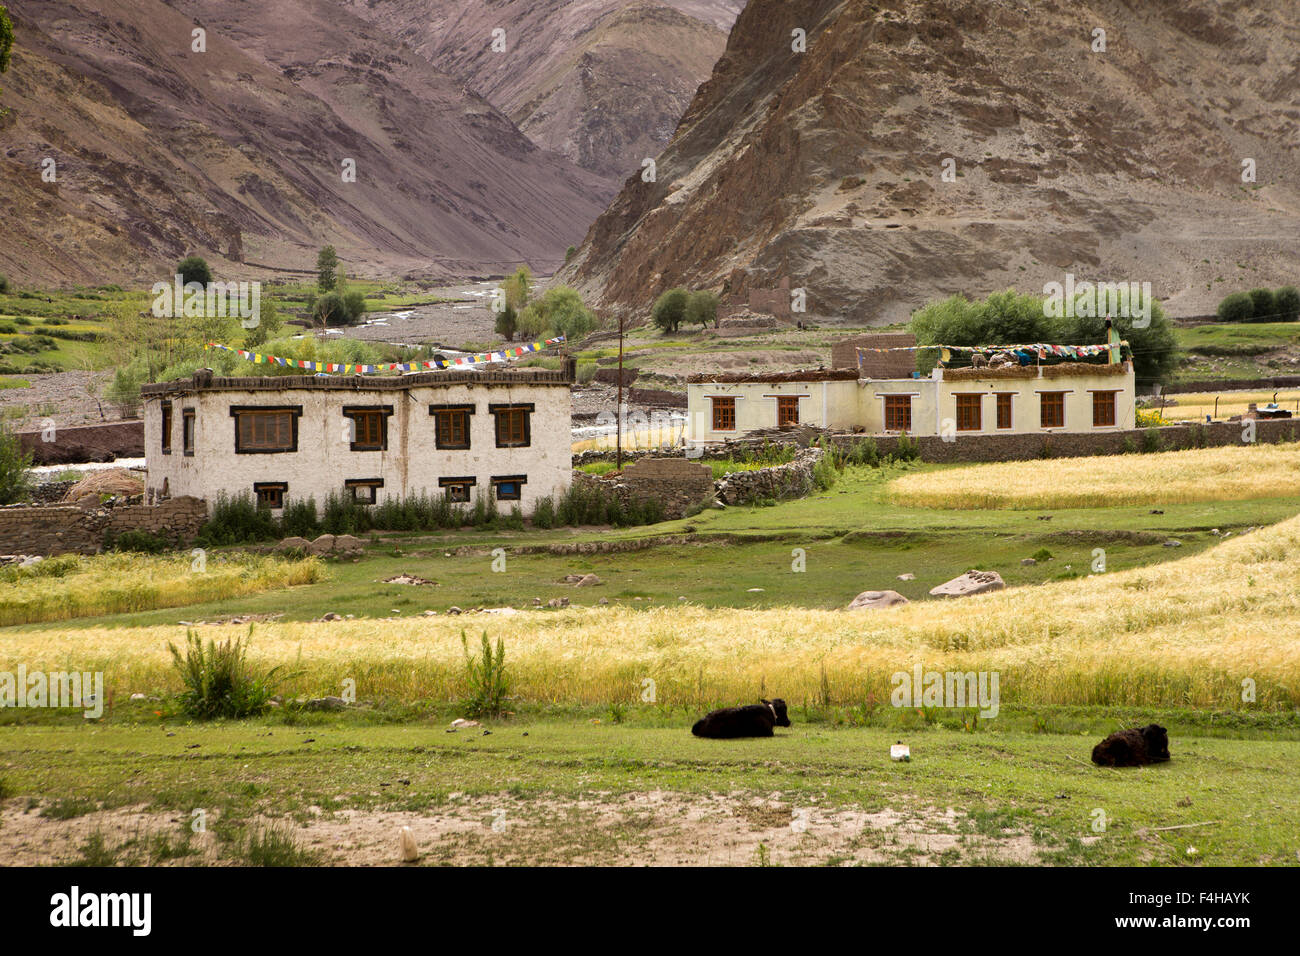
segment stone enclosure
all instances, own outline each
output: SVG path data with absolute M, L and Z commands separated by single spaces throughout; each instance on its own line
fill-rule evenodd
M 46 556 L 67 553 L 92 554 L 103 550 L 106 536 L 115 536 L 130 530 L 146 531 L 180 546 L 192 542 L 208 516 L 206 505 L 202 499 L 183 496 L 168 500 L 159 505 L 129 504 L 84 509 L 77 505 L 16 505 L 0 508 L 0 553 Z

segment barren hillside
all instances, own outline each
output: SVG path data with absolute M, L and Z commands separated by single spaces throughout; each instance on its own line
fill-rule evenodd
M 434 275 L 503 271 L 525 260 L 542 269 L 557 262 L 599 210 L 600 179 L 536 145 L 497 109 L 402 44 L 328 0 L 281 0 L 233 5 L 210 0 L 9 0 L 17 37 L 2 99 L 10 113 L 0 120 L 0 270 L 23 283 L 154 281 L 160 270 L 190 251 L 231 259 L 283 268 L 310 268 L 318 245 L 332 241 L 353 272 L 417 271 Z M 192 29 L 206 28 L 206 53 L 192 50 Z M 56 162 L 56 182 L 41 182 L 42 161 Z M 356 182 L 343 181 L 343 162 L 355 160 Z
M 953 292 L 980 294 L 1014 285 L 1029 292 L 1072 271 L 1080 279 L 1149 281 L 1177 312 L 1203 311 L 1228 290 L 1300 279 L 1300 152 L 1300 14 L 1293 0 L 751 0 L 732 30 L 725 54 L 692 103 L 658 164 L 657 182 L 630 181 L 589 232 L 576 260 L 559 274 L 613 310 L 638 311 L 675 283 L 730 288 L 775 287 L 783 276 L 808 290 L 809 312 L 825 319 L 875 323 L 904 319 L 917 304 Z M 791 52 L 794 29 L 807 30 L 807 53 Z M 1257 182 L 1242 183 L 1243 159 L 1255 160 Z M 1105 29 L 1106 52 L 1092 51 L 1096 28 Z M 955 160 L 954 182 L 941 176 L 948 158 Z
M 506 0 L 496 3 L 466 3 L 461 0 L 350 0 L 350 9 L 394 35 L 496 105 L 540 146 L 560 153 L 607 182 L 602 198 L 609 200 L 628 176 L 638 171 L 643 158 L 656 156 L 667 143 L 700 83 L 707 79 L 726 42 L 726 33 L 745 0 Z M 498 49 L 493 48 L 493 30 L 505 31 Z

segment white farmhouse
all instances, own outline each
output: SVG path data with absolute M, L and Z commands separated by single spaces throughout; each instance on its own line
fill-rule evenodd
M 193 495 L 213 506 L 218 496 L 252 495 L 261 506 L 279 511 L 287 500 L 314 497 L 319 508 L 332 492 L 369 504 L 424 493 L 445 495 L 451 502 L 472 503 L 480 496 L 507 512 L 516 506 L 529 515 L 539 497 L 563 495 L 571 481 L 571 392 L 575 364 L 569 359 L 563 369 L 448 370 L 391 377 L 353 376 L 213 377 L 210 370 L 199 370 L 193 378 L 143 386 L 148 499 Z

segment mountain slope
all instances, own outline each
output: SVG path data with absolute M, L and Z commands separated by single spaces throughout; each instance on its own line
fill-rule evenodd
M 609 309 L 637 312 L 672 285 L 773 289 L 784 275 L 808 290 L 809 312 L 824 319 L 871 323 L 900 320 L 924 301 L 955 292 L 979 294 L 1013 285 L 1031 291 L 1072 271 L 1080 278 L 1147 281 L 1179 311 L 1200 311 L 1234 288 L 1296 281 L 1300 257 L 1292 238 L 1300 225 L 1300 60 L 1300 27 L 1292 0 L 1025 1 L 1017 0 L 751 0 L 737 21 L 711 79 L 702 86 L 658 163 L 657 183 L 631 180 L 591 229 L 572 264 L 559 274 Z M 1255 159 L 1258 183 L 1242 184 L 1242 158 Z M 807 53 L 791 52 L 791 30 L 807 30 Z M 1090 50 L 1095 26 L 1107 30 L 1107 52 Z M 942 162 L 956 159 L 956 182 L 942 181 Z
M 642 158 L 656 156 L 667 142 L 700 83 L 706 79 L 724 47 L 728 28 L 744 4 L 743 0 L 506 0 L 496 3 L 466 3 L 461 0 L 352 0 L 350 9 L 395 35 L 496 105 L 541 147 L 556 151 L 606 180 L 605 199 L 611 198 L 623 180 L 640 169 Z M 493 30 L 505 30 L 505 52 L 492 49 Z
M 497 109 L 405 47 L 327 0 L 278 0 L 273 4 L 229 4 L 213 0 L 12 0 L 17 38 L 2 100 L 11 112 L 0 121 L 0 204 L 7 226 L 0 234 L 0 271 L 27 282 L 150 281 L 185 252 L 196 251 L 283 268 L 311 267 L 317 246 L 332 241 L 353 272 L 414 270 L 435 275 L 507 270 L 520 261 L 552 266 L 598 211 L 599 179 L 533 144 Z M 41 161 L 49 156 L 58 164 L 57 183 L 40 182 Z M 198 24 L 207 30 L 207 52 L 191 51 L 191 31 Z M 343 160 L 356 160 L 356 182 L 343 181 Z

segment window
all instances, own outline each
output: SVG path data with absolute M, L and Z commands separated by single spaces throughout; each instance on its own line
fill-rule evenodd
M 161 452 L 166 455 L 171 453 L 171 444 L 173 411 L 171 402 L 161 402 Z
M 263 407 L 235 406 L 229 410 L 236 421 L 235 434 L 235 450 L 237 454 L 265 454 L 297 451 L 298 437 L 298 419 L 302 412 L 302 406 L 282 407 Z
M 531 403 L 514 405 L 490 405 L 489 410 L 496 418 L 496 447 L 527 447 L 530 443 L 530 418 L 535 406 Z
M 527 480 L 526 476 L 518 475 L 514 476 L 493 476 L 491 482 L 495 490 L 495 496 L 498 501 L 519 501 L 522 497 L 522 486 Z
M 1040 396 L 1041 428 L 1059 428 L 1064 427 L 1064 392 L 1042 392 Z
M 387 419 L 392 413 L 392 406 L 345 406 L 342 411 L 344 416 L 352 420 L 353 427 L 350 447 L 351 451 L 382 451 L 387 449 Z
M 255 483 L 253 487 L 256 503 L 259 508 L 280 509 L 284 507 L 284 497 L 287 490 L 287 483 Z
M 712 406 L 712 431 L 725 431 L 736 430 L 736 401 L 734 397 L 715 397 L 711 398 Z
M 892 431 L 907 432 L 911 430 L 911 395 L 885 395 L 884 400 L 885 431 Z
M 467 449 L 471 448 L 470 437 L 470 417 L 474 412 L 474 405 L 430 405 L 429 412 L 434 417 L 435 431 L 435 446 L 439 449 Z
M 447 500 L 453 503 L 468 503 L 471 499 L 471 488 L 476 485 L 476 478 L 472 477 L 439 478 L 439 486 L 444 488 Z
M 1093 427 L 1112 426 L 1116 424 L 1116 391 L 1098 391 L 1093 393 Z
M 375 504 L 377 500 L 377 490 L 385 485 L 383 479 L 352 479 L 344 481 L 345 491 L 350 492 L 351 499 L 355 502 L 365 504 Z
M 956 395 L 956 427 L 958 431 L 979 431 L 981 428 L 982 394 L 975 394 L 965 393 Z
M 1009 429 L 1013 427 L 1013 393 L 997 393 L 996 398 L 997 429 Z
M 183 454 L 187 456 L 193 456 L 194 452 L 195 426 L 196 409 L 188 408 L 183 410 L 182 419 Z
M 799 421 L 799 396 L 777 396 L 777 423 L 778 427 L 797 425 Z

